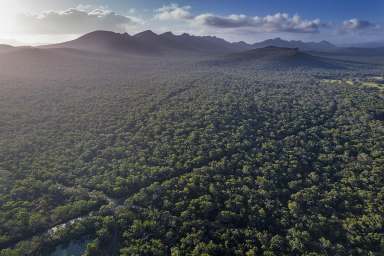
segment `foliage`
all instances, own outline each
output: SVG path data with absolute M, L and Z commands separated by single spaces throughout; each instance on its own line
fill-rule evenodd
M 120 81 L 105 80 L 53 85 L 52 83 L 11 89 L 1 86 L 0 146 L 0 247 L 7 248 L 68 220 L 95 212 L 95 241 L 88 245 L 87 255 L 106 255 L 114 251 L 123 255 L 382 255 L 384 251 L 384 179 L 384 124 L 377 114 L 384 109 L 384 101 L 378 90 L 356 86 L 324 84 L 315 75 L 342 76 L 339 70 L 306 70 L 298 69 L 275 71 L 250 67 L 204 67 L 174 64 L 163 69 L 161 63 L 147 64 L 147 71 L 128 71 Z M 3 250 L 4 255 L 19 255 L 23 250 L 20 244 L 13 250 Z M 120 203 L 108 202 L 105 198 L 115 199 Z

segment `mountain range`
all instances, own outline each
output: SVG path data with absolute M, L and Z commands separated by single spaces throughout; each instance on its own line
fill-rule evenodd
M 176 35 L 171 32 L 157 34 L 149 30 L 132 35 L 125 33 L 117 33 L 109 31 L 95 31 L 84 35 L 74 40 L 61 43 L 41 46 L 34 48 L 43 49 L 54 49 L 63 48 L 82 51 L 92 53 L 122 55 L 120 54 L 154 56 L 189 56 L 193 55 L 202 56 L 221 56 L 239 52 L 244 52 L 259 48 L 263 48 L 271 46 L 283 48 L 297 48 L 299 51 L 341 55 L 351 55 L 384 56 L 384 47 L 371 48 L 365 47 L 339 47 L 327 41 L 313 42 L 306 42 L 295 40 L 290 41 L 279 38 L 270 39 L 252 44 L 241 42 L 229 42 L 223 39 L 212 36 L 196 36 L 185 33 L 180 35 Z M 0 45 L 0 53 L 21 49 L 31 48 L 33 47 L 15 47 L 8 45 Z
M 40 49 L 53 49 L 64 48 L 83 51 L 90 53 L 117 54 L 117 55 L 126 54 L 132 55 L 161 56 L 161 55 L 176 56 L 194 55 L 207 56 L 215 55 L 217 56 L 263 48 L 271 46 L 283 48 L 296 48 L 302 51 L 316 53 L 349 56 L 356 55 L 363 56 L 384 56 L 384 47 L 380 47 L 380 44 L 375 44 L 356 46 L 349 46 L 339 47 L 327 41 L 313 42 L 305 42 L 298 40 L 292 40 L 290 41 L 279 38 L 270 39 L 252 44 L 242 42 L 229 42 L 223 39 L 212 36 L 196 36 L 185 33 L 178 35 L 168 32 L 160 34 L 156 34 L 150 30 L 148 30 L 132 35 L 125 33 L 117 33 L 109 31 L 95 31 L 84 35 L 74 40 L 61 43 L 34 47 Z M 0 54 L 6 52 L 22 49 L 32 49 L 32 47 L 15 47 L 4 44 L 0 46 Z
M 91 51 L 114 53 L 123 53 L 153 55 L 157 55 L 173 53 L 184 54 L 192 53 L 197 54 L 225 54 L 244 51 L 259 48 L 263 48 L 269 46 L 273 46 L 285 48 L 297 48 L 304 51 L 313 50 L 318 50 L 323 51 L 337 48 L 336 46 L 326 41 L 317 42 L 287 41 L 280 38 L 271 39 L 253 44 L 248 44 L 244 42 L 236 42 L 232 43 L 220 38 L 209 36 L 195 36 L 187 34 L 176 35 L 171 32 L 167 32 L 162 34 L 157 34 L 149 30 L 134 35 L 130 35 L 126 33 L 122 34 L 106 31 L 94 31 L 74 40 L 58 44 L 44 46 L 41 48 L 63 48 L 61 47 Z
M 59 44 L 43 46 L 42 48 L 67 48 L 108 53 L 121 53 L 145 55 L 157 55 L 174 53 L 183 54 L 193 53 L 198 54 L 223 54 L 236 51 L 241 51 L 252 47 L 244 43 L 231 43 L 219 38 L 210 36 L 193 36 L 185 33 L 181 35 L 175 35 L 171 32 L 167 32 L 162 34 L 156 34 L 149 30 L 134 35 L 130 35 L 126 33 L 122 34 L 106 31 L 95 31 L 87 34 L 77 39 Z
M 16 68 L 25 64 L 27 69 L 32 66 L 27 63 L 39 64 L 43 67 L 59 65 L 59 61 L 70 67 L 74 63 L 89 63 L 94 62 L 98 63 L 108 56 L 122 60 L 123 56 L 138 57 L 159 57 L 164 58 L 193 57 L 202 58 L 210 63 L 222 64 L 243 62 L 251 60 L 275 65 L 276 63 L 295 66 L 323 66 L 332 59 L 340 59 L 348 61 L 361 61 L 373 63 L 384 63 L 384 48 L 374 48 L 338 47 L 326 41 L 316 42 L 289 41 L 279 38 L 271 39 L 252 44 L 241 42 L 229 42 L 223 39 L 211 36 L 195 36 L 187 34 L 176 35 L 170 32 L 159 34 L 148 30 L 132 35 L 107 31 L 95 31 L 84 35 L 74 40 L 61 43 L 36 47 L 15 47 L 7 45 L 0 45 L 0 51 L 3 68 L 9 68 L 12 62 Z

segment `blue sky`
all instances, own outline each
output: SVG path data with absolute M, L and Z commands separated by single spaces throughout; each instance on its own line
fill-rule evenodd
M 196 12 L 213 12 L 223 14 L 241 13 L 251 15 L 265 15 L 278 12 L 298 13 L 304 16 L 322 18 L 337 21 L 353 17 L 363 19 L 371 19 L 375 21 L 384 21 L 384 0 L 206 0 L 194 1 L 188 0 L 170 1 L 148 0 L 150 1 L 136 0 L 130 0 L 126 1 L 120 0 L 113 0 L 111 1 L 96 1 L 102 4 L 106 4 L 116 8 L 126 8 L 127 6 L 140 9 L 148 8 L 152 9 L 172 3 L 177 3 L 182 6 L 185 5 L 191 5 Z
M 151 0 L 14 0 L 2 0 L 0 11 L 0 21 L 3 25 L 0 29 L 0 42 L 15 41 L 33 44 L 61 41 L 71 39 L 88 32 L 99 29 L 121 32 L 135 33 L 145 29 L 151 29 L 159 33 L 167 31 L 178 33 L 185 32 L 198 35 L 215 35 L 231 41 L 243 40 L 249 42 L 261 41 L 268 38 L 279 37 L 292 40 L 318 41 L 325 40 L 340 44 L 344 43 L 374 41 L 384 41 L 384 0 L 239 0 L 175 0 L 171 1 Z

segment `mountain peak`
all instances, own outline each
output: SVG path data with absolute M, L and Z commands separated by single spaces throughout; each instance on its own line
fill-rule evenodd
M 324 40 L 323 40 L 318 43 L 320 43 L 325 45 L 334 46 L 333 44 L 328 41 Z
M 98 30 L 91 32 L 84 35 L 79 38 L 85 38 L 100 37 L 104 37 L 117 36 L 115 35 L 119 34 L 111 31 Z
M 76 39 L 72 41 L 85 40 L 89 42 L 104 42 L 112 40 L 126 40 L 130 38 L 131 36 L 127 33 L 122 33 L 124 34 L 117 33 L 110 31 L 97 30 L 86 34 L 77 39 Z M 58 44 L 56 45 L 60 45 L 62 44 Z
M 159 36 L 151 30 L 145 30 L 145 31 L 135 34 L 134 37 L 139 38 L 153 38 Z
M 169 32 L 166 32 L 162 34 L 161 35 L 161 36 L 166 37 L 174 37 L 175 36 L 171 31 L 167 31 Z

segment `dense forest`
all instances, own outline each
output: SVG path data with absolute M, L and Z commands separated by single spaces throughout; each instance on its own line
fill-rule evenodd
M 383 75 L 383 68 L 379 66 L 365 68 L 348 66 L 343 69 L 266 66 L 252 65 L 248 62 L 234 65 L 216 65 L 206 62 L 143 59 L 141 63 L 117 62 L 109 60 L 93 66 L 81 76 L 72 73 L 77 68 L 64 66 L 48 79 L 25 76 L 2 75 L 0 83 L 0 249 L 0 256 L 25 255 L 50 255 L 57 245 L 86 237 L 90 239 L 85 254 L 90 256 L 105 255 L 308 255 L 384 255 L 384 98 L 382 89 L 345 83 L 335 84 L 324 82 L 321 77 L 335 77 L 371 75 Z

